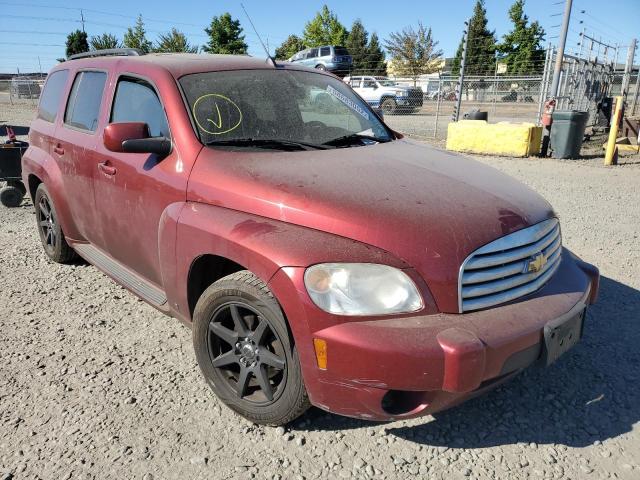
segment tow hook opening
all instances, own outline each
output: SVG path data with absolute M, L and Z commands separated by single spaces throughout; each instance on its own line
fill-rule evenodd
M 381 401 L 381 408 L 387 413 L 394 415 L 400 415 L 407 414 L 417 409 L 425 403 L 424 392 L 389 390 L 383 397 Z

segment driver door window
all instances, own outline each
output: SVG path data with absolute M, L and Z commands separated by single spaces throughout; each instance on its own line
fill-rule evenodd
M 114 99 L 111 117 L 111 122 L 145 122 L 148 126 L 151 137 L 170 137 L 169 129 L 166 116 L 163 107 L 154 89 L 147 82 L 136 79 L 125 79 L 119 81 Z
M 373 89 L 375 89 L 377 86 L 376 82 L 373 80 L 369 79 L 365 79 L 362 84 L 362 88 Z

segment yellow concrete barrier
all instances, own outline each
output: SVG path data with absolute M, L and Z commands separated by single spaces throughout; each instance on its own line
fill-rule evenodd
M 524 157 L 537 155 L 540 151 L 542 136 L 542 127 L 529 123 L 502 123 L 490 124 L 483 120 L 461 120 L 463 121 L 449 123 L 446 146 L 447 150 L 484 154 Z

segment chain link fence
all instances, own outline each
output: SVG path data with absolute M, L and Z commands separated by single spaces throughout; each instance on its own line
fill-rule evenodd
M 0 80 L 0 105 L 6 104 L 13 105 L 37 105 L 45 79 L 25 76 L 14 76 L 13 78 Z

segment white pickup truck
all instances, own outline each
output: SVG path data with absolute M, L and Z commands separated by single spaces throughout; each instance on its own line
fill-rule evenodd
M 374 76 L 353 76 L 343 78 L 368 104 L 375 108 L 380 108 L 385 114 L 406 113 L 414 112 L 421 108 L 423 104 L 423 93 L 421 88 L 401 85 L 386 77 Z

